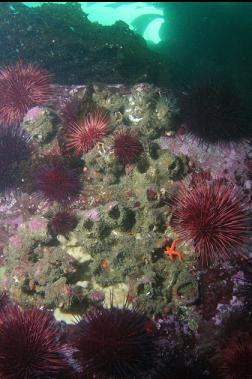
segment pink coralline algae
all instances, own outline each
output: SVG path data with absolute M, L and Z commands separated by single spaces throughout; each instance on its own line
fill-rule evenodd
M 100 220 L 100 216 L 99 211 L 95 208 L 93 209 L 92 209 L 88 211 L 87 211 L 86 215 L 87 219 L 88 219 L 95 222 Z
M 95 302 L 101 302 L 105 300 L 105 295 L 103 291 L 95 291 L 90 294 L 90 299 Z
M 234 143 L 224 146 L 219 144 L 207 145 L 200 143 L 194 138 L 188 134 L 178 135 L 170 137 L 165 137 L 161 138 L 160 143 L 162 149 L 170 149 L 176 156 L 184 155 L 188 156 L 193 162 L 197 162 L 198 166 L 205 171 L 210 171 L 213 177 L 223 177 L 237 184 L 237 180 L 242 181 L 243 186 L 247 179 L 247 170 L 244 162 L 246 158 L 250 156 L 251 152 L 251 148 L 247 142 L 243 141 L 239 143 Z
M 37 233 L 42 234 L 46 234 L 47 232 L 47 222 L 43 217 L 37 216 L 33 216 L 31 219 L 25 222 L 19 224 L 17 231 L 20 231 L 27 230 L 27 232 L 33 234 Z
M 166 315 L 163 317 L 161 316 L 160 318 L 156 317 L 156 325 L 159 332 L 159 344 L 161 351 L 165 352 L 166 351 L 171 351 L 175 349 L 183 349 L 185 346 L 182 347 L 181 344 L 185 344 L 185 340 L 189 342 L 192 335 L 192 331 L 190 329 L 188 324 L 180 321 L 176 316 L 172 315 Z
M 20 227 L 30 220 L 33 215 L 37 212 L 37 205 L 33 197 L 23 193 L 17 194 L 10 192 L 4 196 L 0 200 L 0 219 L 1 223 L 0 230 L 0 251 L 2 251 L 10 239 L 11 237 L 15 236 Z
M 37 120 L 38 120 L 39 117 L 42 116 L 45 110 L 45 108 L 39 106 L 35 106 L 28 111 L 24 117 L 23 121 L 26 122 L 33 122 Z
M 28 221 L 27 227 L 33 232 L 46 232 L 47 228 L 47 224 L 46 220 L 43 219 L 38 217 L 34 217 L 29 223 Z
M 21 237 L 17 236 L 12 236 L 14 237 L 11 237 L 9 241 L 12 246 L 16 249 L 22 249 L 23 245 L 23 241 Z

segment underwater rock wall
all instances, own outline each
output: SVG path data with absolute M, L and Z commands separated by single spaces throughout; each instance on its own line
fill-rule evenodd
M 38 364 L 27 377 L 38 377 L 41 372 L 63 378 L 100 377 L 105 379 L 166 378 L 230 378 L 230 350 L 235 352 L 237 378 L 250 378 L 250 359 L 240 366 L 240 340 L 246 357 L 250 357 L 252 292 L 251 239 L 252 160 L 251 149 L 250 121 L 237 101 L 227 102 L 226 93 L 206 92 L 196 99 L 196 113 L 191 112 L 192 122 L 198 127 L 190 129 L 190 120 L 169 88 L 164 90 L 146 81 L 150 78 L 144 74 L 144 81 L 134 84 L 135 79 L 140 80 L 148 64 L 147 60 L 130 84 L 99 84 L 91 81 L 93 66 L 87 65 L 90 76 L 87 85 L 67 85 L 51 84 L 53 76 L 36 66 L 20 62 L 0 69 L 0 244 L 0 377 L 5 369 L 13 371 L 12 362 L 18 362 L 24 368 L 26 360 L 15 360 L 17 340 L 29 359 L 32 351 Z M 16 3 L 8 3 L 0 17 L 15 20 L 24 16 L 27 9 Z M 108 83 L 117 80 L 124 81 L 116 63 L 113 67 L 94 68 L 98 76 L 110 74 Z M 63 10 L 75 10 L 78 22 L 88 23 L 76 4 L 67 4 Z M 28 16 L 39 22 L 41 10 L 46 13 L 55 6 L 48 4 Z M 80 80 L 77 60 L 73 77 L 70 71 L 66 81 L 73 82 Z M 46 352 L 53 347 L 60 354 L 55 367 L 55 355 L 50 363 Z M 56 78 L 66 76 L 70 59 L 62 62 L 67 65 L 61 73 L 56 70 Z M 45 345 L 45 363 L 37 353 Z M 187 92 L 186 97 L 195 101 L 194 93 Z M 30 348 L 34 337 L 38 350 Z M 12 347 L 3 360 L 7 344 Z M 8 336 L 4 345 L 2 335 Z M 37 323 L 37 318 L 48 324 Z
M 166 204 L 168 183 L 181 179 L 191 171 L 186 157 L 179 158 L 167 151 L 162 151 L 155 140 L 173 128 L 173 115 L 176 110 L 173 98 L 162 96 L 159 89 L 147 84 L 139 84 L 131 87 L 119 86 L 54 86 L 53 108 L 41 107 L 32 108 L 25 116 L 22 126 L 31 136 L 35 145 L 32 156 L 23 169 L 24 180 L 17 193 L 13 193 L 8 203 L 6 196 L 2 201 L 3 211 L 10 207 L 12 214 L 4 219 L 7 227 L 16 213 L 16 222 L 14 230 L 8 227 L 5 231 L 5 273 L 1 283 L 13 301 L 22 305 L 44 306 L 69 312 L 88 307 L 93 303 L 104 301 L 108 304 L 112 292 L 115 303 L 122 306 L 127 298 L 142 307 L 150 314 L 158 312 L 168 303 L 174 307 L 182 305 L 197 296 L 197 280 L 184 263 L 194 259 L 190 254 L 185 256 L 185 262 L 169 261 L 163 254 L 166 245 L 173 237 L 173 233 L 167 227 L 171 214 Z M 34 176 L 42 163 L 51 162 L 65 151 L 65 123 L 75 105 L 80 109 L 87 109 L 91 103 L 93 108 L 103 109 L 109 117 L 108 134 L 81 158 L 68 156 L 68 165 L 81 168 L 82 183 L 79 195 L 70 205 L 59 206 L 56 202 L 47 203 L 46 199 L 34 193 Z M 20 215 L 19 201 L 27 196 L 26 204 L 32 203 L 31 212 L 25 217 Z M 175 293 L 184 284 L 193 292 L 181 302 Z M 71 224 L 74 230 L 64 228 L 60 222 L 66 215 L 75 217 L 76 222 Z M 115 140 L 124 138 L 120 148 L 115 149 Z M 124 144 L 129 142 L 134 144 L 124 149 Z
M 41 7 L 31 8 L 16 2 L 9 2 L 0 5 L 0 65 L 13 63 L 19 60 L 26 62 L 38 64 L 42 67 L 54 73 L 57 82 L 64 84 L 80 84 L 92 81 L 110 83 L 133 83 L 143 81 L 158 83 L 165 86 L 164 77 L 169 77 L 167 62 L 159 55 L 149 49 L 144 39 L 129 29 L 128 25 L 122 22 L 118 22 L 111 26 L 104 26 L 90 22 L 82 10 L 80 4 L 76 3 L 57 4 L 45 3 Z
M 199 270 L 197 257 L 191 244 L 179 244 L 177 256 L 169 256 L 170 246 L 178 236 L 172 227 L 173 203 L 181 181 L 196 183 L 202 175 L 227 178 L 247 190 L 249 172 L 245 165 L 249 145 L 243 144 L 243 149 L 236 148 L 236 154 L 243 169 L 238 172 L 232 171 L 233 157 L 229 154 L 213 154 L 201 144 L 176 130 L 175 120 L 178 111 L 174 97 L 165 95 L 159 88 L 144 83 L 131 86 L 117 85 L 62 86 L 54 85 L 50 106 L 37 106 L 30 109 L 24 117 L 22 127 L 31 137 L 33 142 L 32 155 L 22 166 L 22 179 L 17 190 L 3 195 L 0 209 L 4 226 L 2 230 L 2 287 L 9 295 L 11 300 L 23 306 L 42 306 L 54 310 L 57 318 L 72 322 L 73 315 L 81 313 L 94 305 L 109 304 L 113 293 L 113 304 L 122 307 L 126 300 L 130 306 L 140 307 L 148 314 L 166 319 L 170 313 L 176 314 L 195 331 L 201 323 L 198 312 L 202 313 L 204 319 L 213 322 L 220 304 L 229 312 L 229 304 L 233 297 L 232 275 L 238 270 L 227 263 L 210 271 Z M 41 166 L 50 165 L 55 163 L 58 170 L 62 164 L 76 171 L 81 178 L 79 190 L 69 202 L 63 203 L 47 198 L 52 188 L 47 186 L 44 193 L 35 181 Z M 100 138 L 93 132 L 87 135 L 91 142 L 82 146 L 87 150 L 84 154 L 76 154 L 74 141 L 79 144 L 81 139 L 71 140 L 72 133 L 81 131 L 82 120 L 85 116 L 91 126 L 99 121 L 102 133 Z M 209 288 L 215 286 L 215 299 L 211 298 Z M 226 282 L 230 282 L 230 292 L 224 291 Z M 225 172 L 227 160 L 231 162 Z M 218 166 L 224 172 L 216 172 Z M 67 149 L 70 142 L 72 149 Z M 71 181 L 77 178 L 70 176 Z

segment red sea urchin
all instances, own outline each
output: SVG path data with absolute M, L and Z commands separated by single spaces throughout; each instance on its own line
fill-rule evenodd
M 183 184 L 180 188 L 179 192 L 175 200 L 175 206 L 172 224 L 183 240 L 192 242 L 194 246 L 196 254 L 200 259 L 201 264 L 204 266 L 209 264 L 223 261 L 231 257 L 235 254 L 240 254 L 249 235 L 250 227 L 250 218 L 246 209 L 246 204 L 244 196 L 231 184 L 226 184 L 221 180 L 215 180 L 213 181 L 203 181 L 199 182 L 197 187 Z
M 153 334 L 153 328 L 148 327 L 151 321 L 141 313 L 135 310 L 130 310 L 126 308 L 120 309 L 113 307 L 109 309 L 100 308 L 90 313 L 77 324 L 73 328 L 71 336 L 73 347 L 77 349 L 76 358 L 81 363 L 83 371 L 89 378 L 94 377 L 106 379 L 116 379 L 143 378 L 145 373 L 152 368 L 153 360 L 154 345 Z
M 208 143 L 225 143 L 239 140 L 248 136 L 250 132 L 249 128 L 251 117 L 248 110 L 240 96 L 238 91 L 228 82 L 224 82 L 220 80 L 205 80 L 192 88 L 188 93 L 184 93 L 180 104 L 182 119 L 189 133 L 201 141 Z
M 52 77 L 49 73 L 31 64 L 26 65 L 20 62 L 16 64 L 0 68 L 0 91 L 1 95 L 0 100 L 0 123 L 6 125 L 17 124 L 22 121 L 23 117 L 30 108 L 37 105 L 42 105 L 48 101 L 52 93 L 50 86 L 50 84 Z
M 31 379 L 40 378 L 46 379 L 50 377 L 58 377 L 67 367 L 68 358 L 71 356 L 72 349 L 65 346 L 60 343 L 60 331 L 57 323 L 49 312 L 37 309 L 27 310 L 22 310 L 16 306 L 6 306 L 0 313 L 0 377 L 3 379 Z
M 100 111 L 96 111 L 88 115 L 84 121 L 77 123 L 78 122 L 73 122 L 69 124 L 69 131 L 67 131 L 65 136 L 66 144 L 66 148 L 73 151 L 78 156 L 89 151 L 108 134 L 108 118 L 106 114 Z
M 132 132 L 124 129 L 117 133 L 114 139 L 113 149 L 116 156 L 122 163 L 126 164 L 135 162 L 140 155 L 141 155 L 143 151 L 143 147 L 137 135 Z
M 79 176 L 77 170 L 68 168 L 59 163 L 51 163 L 42 165 L 39 169 L 36 178 L 36 188 L 38 191 L 46 201 L 55 201 L 61 203 L 65 203 L 73 199 L 79 194 L 81 185 Z

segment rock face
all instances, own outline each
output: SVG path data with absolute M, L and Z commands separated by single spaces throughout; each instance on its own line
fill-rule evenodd
M 32 305 L 72 312 L 74 308 L 82 309 L 102 301 L 109 305 L 112 292 L 114 304 L 122 305 L 129 294 L 129 301 L 140 305 L 151 314 L 161 310 L 166 303 L 173 303 L 177 307 L 197 296 L 197 281 L 188 271 L 187 266 L 178 262 L 169 263 L 163 253 L 165 247 L 164 234 L 170 240 L 175 239 L 172 231 L 166 227 L 172 214 L 165 201 L 168 185 L 186 176 L 190 171 L 186 157 L 179 157 L 159 148 L 156 139 L 164 134 L 173 132 L 173 117 L 176 110 L 173 98 L 161 96 L 160 89 L 144 82 L 131 86 L 121 85 L 53 86 L 54 97 L 49 107 L 35 107 L 28 111 L 21 125 L 29 134 L 34 144 L 32 155 L 22 170 L 23 180 L 18 192 L 8 199 L 0 196 L 0 216 L 7 227 L 2 230 L 3 245 L 2 249 L 5 271 L 1 283 L 13 301 L 23 306 Z M 71 205 L 71 210 L 76 217 L 75 229 L 64 235 L 51 233 L 50 225 L 53 215 L 59 211 L 57 202 L 47 203 L 37 195 L 34 185 L 34 174 L 42 164 L 58 160 L 72 169 L 81 168 L 82 184 L 79 196 Z M 108 133 L 88 151 L 79 157 L 69 155 L 65 150 L 68 119 L 76 118 L 79 123 L 86 117 L 87 109 L 101 109 L 108 115 Z M 121 162 L 115 153 L 114 141 L 120 131 L 133 136 L 133 140 L 141 144 L 140 154 L 131 162 Z M 190 287 L 191 295 L 178 301 L 175 288 L 185 282 Z M 188 261 L 194 260 L 189 248 Z M 129 142 L 125 153 L 132 148 Z
M 206 148 L 184 132 L 182 127 L 176 129 L 178 111 L 175 98 L 169 93 L 164 94 L 160 88 L 147 83 L 128 85 L 121 84 L 57 85 L 52 86 L 53 97 L 47 106 L 30 108 L 20 125 L 30 136 L 33 147 L 30 156 L 19 170 L 22 179 L 16 189 L 8 193 L 0 193 L 0 286 L 13 302 L 22 307 L 42 307 L 52 310 L 57 320 L 73 323 L 76 317 L 94 308 L 115 306 L 141 309 L 156 322 L 160 344 L 160 359 L 177 349 L 183 353 L 188 361 L 195 359 L 191 343 L 196 330 L 203 342 L 193 342 L 198 350 L 205 349 L 204 341 L 209 339 L 208 331 L 217 330 L 230 313 L 243 308 L 242 288 L 245 276 L 242 267 L 243 261 L 225 262 L 220 266 L 214 265 L 205 270 L 200 269 L 193 244 L 183 243 L 179 240 L 180 234 L 174 229 L 174 215 L 176 196 L 181 183 L 190 183 L 192 191 L 200 180 L 214 180 L 218 176 L 233 183 L 250 196 L 251 168 L 250 141 L 244 141 L 220 152 L 221 146 L 210 146 Z M 47 200 L 40 196 L 36 184 L 36 173 L 40 167 L 51 163 L 63 165 L 68 170 L 77 170 L 80 181 L 80 190 L 70 203 L 62 204 L 55 200 Z M 69 131 L 75 132 L 70 123 L 75 122 L 81 132 L 88 119 L 89 135 L 84 127 L 84 135 L 96 141 L 78 155 L 75 150 L 67 149 Z M 135 153 L 136 141 L 142 146 L 131 162 L 120 160 L 115 150 L 115 140 L 120 133 L 133 136 L 133 146 L 129 142 L 123 152 L 127 154 Z M 106 115 L 106 133 L 96 134 L 97 115 Z M 67 217 L 57 220 L 56 227 L 52 228 L 52 220 L 60 213 Z M 63 229 L 72 215 L 76 222 Z M 196 372 L 192 377 L 205 377 Z
M 93 81 L 111 83 L 131 83 L 145 81 L 159 84 L 168 78 L 167 71 L 167 63 L 157 54 L 148 49 L 144 39 L 132 32 L 124 22 L 118 22 L 112 26 L 103 26 L 89 21 L 78 3 L 56 4 L 48 3 L 36 8 L 30 8 L 20 3 L 3 3 L 0 7 L 0 65 L 7 64 L 20 60 L 38 64 L 49 71 L 54 73 L 57 82 L 64 84 L 76 84 Z

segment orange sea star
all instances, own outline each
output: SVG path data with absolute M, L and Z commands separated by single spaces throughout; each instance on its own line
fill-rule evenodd
M 176 238 L 172 243 L 171 247 L 167 246 L 166 245 L 166 250 L 164 252 L 165 255 L 169 256 L 170 260 L 174 261 L 174 258 L 179 257 L 177 258 L 181 261 L 183 261 L 183 257 L 182 253 L 178 252 L 174 250 L 177 242 Z

